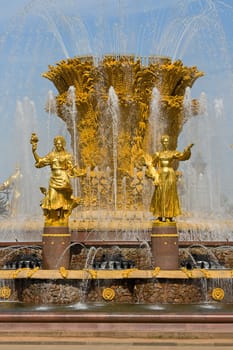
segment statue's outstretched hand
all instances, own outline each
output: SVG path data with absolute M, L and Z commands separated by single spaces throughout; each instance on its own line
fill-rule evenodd
M 192 143 L 186 147 L 185 150 L 186 151 L 190 151 L 191 149 L 194 145 L 194 143 Z
M 194 143 L 192 143 L 186 148 L 191 149 L 194 145 Z

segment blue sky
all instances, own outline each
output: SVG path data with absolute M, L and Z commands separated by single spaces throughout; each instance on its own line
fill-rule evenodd
M 143 56 L 154 54 L 170 56 L 174 59 L 181 59 L 187 65 L 196 65 L 205 72 L 205 76 L 197 81 L 192 90 L 193 97 L 197 97 L 204 91 L 208 98 L 208 116 L 200 122 L 194 122 L 184 130 L 181 142 L 193 141 L 199 145 L 196 149 L 203 153 L 211 167 L 210 178 L 218 171 L 217 180 L 218 184 L 213 184 L 214 188 L 219 187 L 221 191 L 233 194 L 232 176 L 233 172 L 233 152 L 229 145 L 233 143 L 233 117 L 232 112 L 233 90 L 233 4 L 232 0 L 120 0 L 0 0 L 0 68 L 1 72 L 0 89 L 0 118 L 1 122 L 0 139 L 0 146 L 2 150 L 8 150 L 8 156 L 4 151 L 0 160 L 0 181 L 11 174 L 23 153 L 24 160 L 30 167 L 32 160 L 31 155 L 25 156 L 28 151 L 28 138 L 35 127 L 39 135 L 46 134 L 49 139 L 62 127 L 60 123 L 55 117 L 49 119 L 44 107 L 49 89 L 56 94 L 56 90 L 49 81 L 40 76 L 49 66 L 54 64 L 64 58 L 87 54 L 100 56 L 106 53 L 130 53 Z M 22 100 L 26 106 L 20 119 L 16 110 L 22 108 Z M 50 139 L 40 147 L 45 151 L 49 148 Z M 217 104 L 225 108 L 216 111 L 216 100 L 221 102 Z M 216 157 L 216 140 L 218 140 L 218 156 Z M 24 101 L 25 96 L 29 102 Z M 229 170 L 225 171 L 226 165 Z

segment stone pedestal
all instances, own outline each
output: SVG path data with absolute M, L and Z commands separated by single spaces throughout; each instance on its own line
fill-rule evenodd
M 70 248 L 69 248 L 71 241 L 71 236 L 69 232 L 69 228 L 66 226 L 45 226 L 44 231 L 42 237 L 42 268 L 44 269 L 51 270 L 58 269 L 62 267 L 69 269 L 70 259 Z
M 151 241 L 152 253 L 154 260 L 154 267 L 159 267 L 165 270 L 175 270 L 179 268 L 179 257 L 178 236 L 177 227 L 175 222 L 166 222 L 154 221 L 152 228 Z

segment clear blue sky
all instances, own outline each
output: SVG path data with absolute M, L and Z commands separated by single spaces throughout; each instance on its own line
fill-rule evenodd
M 60 126 L 55 119 L 48 121 L 48 117 L 44 110 L 44 106 L 49 89 L 57 92 L 49 81 L 41 77 L 41 73 L 47 70 L 48 65 L 76 55 L 90 54 L 100 56 L 106 53 L 131 53 L 144 56 L 152 54 L 167 55 L 175 59 L 181 59 L 186 65 L 196 65 L 205 72 L 205 77 L 198 80 L 193 89 L 193 97 L 199 96 L 203 90 L 208 96 L 209 116 L 204 120 L 202 131 L 198 130 L 194 123 L 194 133 L 187 128 L 184 143 L 192 136 L 194 142 L 199 144 L 200 152 L 208 154 L 208 161 L 212 166 L 211 180 L 216 173 L 214 169 L 218 170 L 218 186 L 233 195 L 232 177 L 233 173 L 233 152 L 229 146 L 233 141 L 233 120 L 232 111 L 233 89 L 233 4 L 231 0 L 122 0 L 0 0 L 0 68 L 1 72 L 0 91 L 0 118 L 1 122 L 0 139 L 0 147 L 4 151 L 0 160 L 0 179 L 4 180 L 13 170 L 21 154 L 26 154 L 28 136 L 35 126 L 40 134 L 46 133 L 49 139 Z M 16 101 L 22 101 L 26 95 L 34 104 L 22 115 L 28 120 L 20 121 L 16 115 Z M 225 108 L 216 113 L 216 101 Z M 218 158 L 215 151 L 216 142 L 218 142 Z M 32 119 L 32 107 L 36 112 Z M 28 154 L 28 164 L 32 161 Z

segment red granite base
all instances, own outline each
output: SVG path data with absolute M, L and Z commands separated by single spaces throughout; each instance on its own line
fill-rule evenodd
M 233 320 L 233 314 L 169 314 L 140 314 L 136 315 L 116 314 L 109 314 L 103 313 L 99 314 L 91 313 L 42 313 L 34 312 L 32 313 L 20 313 L 0 314 L 0 337 L 6 335 L 17 335 L 21 336 L 27 334 L 31 336 L 39 335 L 48 336 L 70 336 L 83 337 L 87 336 L 118 337 L 133 337 L 136 333 L 137 337 L 164 338 L 174 337 L 179 338 L 206 338 L 211 336 L 228 338 L 232 338 Z

